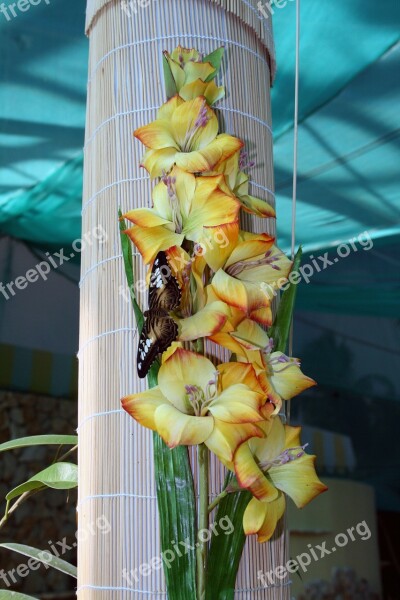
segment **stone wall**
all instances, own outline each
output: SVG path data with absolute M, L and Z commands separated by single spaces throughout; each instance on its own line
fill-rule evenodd
M 76 551 L 75 547 L 63 553 L 63 549 L 75 543 L 76 519 L 75 511 L 76 497 L 76 490 L 66 492 L 49 489 L 33 495 L 10 516 L 7 525 L 0 530 L 0 541 L 24 543 L 41 549 L 51 551 L 50 544 L 54 544 L 62 554 L 60 557 L 76 565 Z M 0 443 L 20 437 L 43 434 L 74 434 L 76 428 L 77 406 L 75 401 L 34 395 L 0 391 Z M 54 598 L 61 600 L 75 597 L 76 580 L 42 564 L 39 569 L 29 571 L 20 568 L 21 576 L 11 570 L 22 564 L 26 564 L 29 559 L 21 555 L 0 549 L 0 589 L 8 589 L 28 593 L 37 598 L 46 599 Z M 53 462 L 57 452 L 57 447 L 42 446 L 0 453 L 0 510 L 3 517 L 5 506 L 4 498 L 7 492 Z M 65 453 L 68 448 L 63 446 L 61 453 Z M 66 543 L 60 545 L 64 538 Z

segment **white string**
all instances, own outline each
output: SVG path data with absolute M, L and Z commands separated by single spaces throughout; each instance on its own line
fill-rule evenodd
M 80 506 L 84 503 L 88 501 L 100 499 L 124 498 L 134 498 L 146 500 L 156 500 L 158 496 L 154 495 L 143 495 L 139 494 L 129 493 L 119 492 L 121 493 L 97 494 L 93 495 L 89 495 L 81 499 L 77 505 L 77 511 Z
M 79 287 L 80 289 L 82 285 L 88 275 L 100 266 L 114 260 L 122 258 L 123 257 L 122 253 L 117 255 L 113 256 L 102 260 L 96 263 L 89 268 L 81 278 L 79 282 Z M 139 252 L 134 254 L 139 255 Z
M 269 21 L 264 18 L 260 13 L 260 12 L 256 10 L 254 6 L 247 0 L 242 0 L 242 1 L 257 17 L 264 25 L 267 30 L 271 33 L 271 28 L 269 24 Z
M 89 589 L 101 591 L 124 591 L 133 593 L 137 593 L 149 595 L 161 595 L 166 596 L 167 592 L 159 591 L 148 591 L 125 587 L 107 586 L 100 586 L 91 584 L 87 584 L 81 586 L 77 589 L 76 594 L 85 589 Z
M 107 191 L 113 187 L 125 183 L 132 183 L 140 181 L 150 181 L 150 176 L 143 176 L 142 177 L 138 177 L 118 180 L 107 185 L 99 190 L 89 198 L 82 208 L 81 215 L 85 212 L 90 204 L 92 204 L 96 200 L 99 195 Z M 255 182 L 250 179 L 249 184 L 268 193 L 275 199 L 275 195 L 274 191 L 267 187 Z
M 255 181 L 250 180 L 249 183 L 251 185 L 264 191 L 268 193 L 275 199 L 275 193 L 270 189 L 260 184 L 253 182 Z
M 215 107 L 220 111 L 225 111 L 235 113 L 255 121 L 260 124 L 267 128 L 270 133 L 272 133 L 272 129 L 268 123 L 251 114 L 247 113 L 244 112 L 237 109 L 225 107 Z
M 294 105 L 294 131 L 293 154 L 293 182 L 292 205 L 291 243 L 291 257 L 293 261 L 295 255 L 296 233 L 296 212 L 297 190 L 298 147 L 298 125 L 299 103 L 299 86 L 300 64 L 300 0 L 296 0 L 296 27 L 295 50 L 295 87 L 294 94 L 295 98 Z M 284 517 L 286 523 L 284 537 L 284 544 L 285 554 L 289 555 L 289 545 L 290 541 L 289 536 L 289 532 L 287 528 L 287 516 Z M 293 354 L 293 316 L 290 325 L 288 351 L 290 358 Z M 290 424 L 291 403 L 289 399 L 286 404 L 286 423 Z
M 84 147 L 84 152 L 90 144 L 94 140 L 98 133 L 105 125 L 110 123 L 117 119 L 117 118 L 126 116 L 140 112 L 148 112 L 157 110 L 157 107 L 148 107 L 150 108 L 138 109 L 128 111 L 120 112 L 108 118 L 97 126 L 93 133 L 87 140 Z M 241 111 L 237 109 L 225 107 L 219 106 L 221 107 L 217 107 L 219 111 L 225 111 L 235 113 L 255 121 L 265 127 L 272 134 L 272 130 L 268 123 L 257 117 L 248 113 Z
M 123 327 L 124 328 L 119 328 L 117 329 L 104 332 L 93 337 L 86 341 L 83 345 L 79 350 L 77 354 L 77 358 L 80 359 L 83 351 L 89 345 L 93 342 L 104 337 L 121 332 L 128 332 L 136 334 L 138 330 L 139 329 L 135 328 Z
M 207 36 L 195 34 L 182 34 L 178 33 L 165 36 L 160 36 L 153 38 L 128 43 L 114 48 L 104 55 L 96 64 L 88 80 L 88 84 L 90 84 L 100 65 L 110 56 L 116 52 L 123 49 L 153 42 L 167 41 L 173 39 L 186 39 L 188 38 L 208 40 L 219 42 L 225 44 L 231 44 L 244 50 L 250 53 L 265 64 L 269 68 L 269 62 L 256 52 L 244 45 L 234 41 L 214 36 Z
M 115 181 L 105 186 L 99 190 L 89 198 L 82 208 L 81 214 L 83 214 L 87 208 L 97 197 L 97 196 L 106 191 L 117 185 L 124 183 L 132 183 L 140 181 L 144 181 L 146 180 L 150 181 L 150 176 L 142 176 L 140 177 L 122 179 Z
M 296 31 L 295 54 L 295 92 L 294 115 L 294 131 L 293 154 L 293 182 L 292 205 L 291 243 L 291 257 L 293 261 L 295 255 L 296 233 L 296 214 L 297 192 L 298 149 L 298 125 L 299 103 L 299 86 L 300 64 L 300 0 L 296 0 Z M 293 318 L 290 325 L 288 351 L 290 358 L 293 354 Z M 289 424 L 290 418 L 290 400 L 287 404 L 287 421 Z
M 155 111 L 160 107 L 149 107 L 147 108 L 143 108 L 120 112 L 115 114 L 99 124 L 95 129 L 91 136 L 86 140 L 83 150 L 84 148 L 84 152 L 88 146 L 93 140 L 97 134 L 99 130 L 107 124 L 120 117 L 127 116 L 134 114 L 146 112 Z
M 97 413 L 94 413 L 84 418 L 79 424 L 76 430 L 78 434 L 83 425 L 89 421 L 98 417 L 107 416 L 111 415 L 112 414 L 121 414 L 125 412 L 123 409 L 112 409 L 114 410 L 110 410 Z
M 300 57 L 300 0 L 296 0 L 296 39 L 295 62 L 295 92 L 294 115 L 294 136 L 293 159 L 293 182 L 292 205 L 291 250 L 291 256 L 293 261 L 295 254 L 296 230 L 296 212 L 297 190 L 298 151 L 298 125 L 299 103 L 299 73 L 300 67 L 299 63 Z

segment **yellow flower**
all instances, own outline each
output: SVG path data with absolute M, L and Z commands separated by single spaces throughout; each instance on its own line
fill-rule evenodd
M 139 208 L 130 211 L 123 216 L 136 226 L 126 231 L 142 254 L 145 263 L 150 263 L 160 250 L 166 250 L 173 246 L 180 246 L 185 239 L 207 247 L 210 237 L 215 239 L 217 249 L 219 239 L 218 234 L 220 226 L 231 225 L 223 241 L 225 249 L 228 243 L 232 250 L 238 238 L 239 229 L 238 218 L 240 203 L 226 190 L 223 176 L 197 177 L 174 166 L 169 176 L 164 176 L 161 182 L 153 190 L 153 208 Z M 219 269 L 227 253 L 208 253 L 209 260 L 213 259 L 211 266 Z M 207 262 L 207 251 L 204 256 Z
M 251 439 L 239 446 L 234 455 L 234 467 L 239 484 L 244 488 L 250 490 L 254 497 L 250 502 L 246 509 L 243 520 L 245 534 L 257 534 L 260 542 L 268 540 L 272 535 L 278 521 L 282 516 L 285 509 L 285 501 L 284 494 L 290 496 L 298 508 L 302 508 L 318 495 L 328 489 L 318 478 L 314 466 L 315 456 L 307 455 L 300 441 L 301 428 L 283 425 L 279 417 L 275 417 L 269 422 L 260 426 L 266 434 L 265 439 Z
M 289 357 L 280 351 L 273 352 L 273 341 L 262 328 L 253 321 L 246 318 L 232 324 L 235 326 L 228 329 L 226 325 L 222 326 L 216 333 L 211 335 L 210 339 L 230 350 L 237 355 L 238 360 L 252 363 L 268 400 L 275 405 L 275 412 L 279 412 L 282 405 L 282 401 L 290 399 L 316 384 L 314 380 L 304 374 L 300 368 L 300 362 L 299 358 Z M 227 315 L 228 324 L 231 315 Z
M 186 101 L 176 95 L 159 108 L 156 121 L 137 129 L 133 134 L 148 148 L 141 163 L 152 177 L 162 176 L 163 171 L 168 172 L 174 164 L 186 171 L 192 173 L 209 171 L 213 169 L 214 165 L 235 153 L 243 146 L 242 140 L 227 134 L 218 134 L 218 123 L 216 115 L 208 105 L 206 99 L 202 96 Z
M 255 423 L 262 421 L 259 409 L 264 398 L 252 365 L 229 363 L 216 367 L 205 357 L 178 347 L 162 364 L 158 376 L 158 386 L 143 392 L 131 395 L 121 400 L 123 408 L 142 425 L 158 432 L 169 447 L 173 448 L 179 445 L 194 445 L 204 443 L 226 464 L 230 465 L 236 448 L 245 440 L 251 437 L 264 435 Z
M 276 215 L 274 208 L 267 202 L 261 199 L 255 197 L 249 194 L 249 176 L 240 169 L 245 168 L 244 163 L 248 155 L 244 152 L 237 152 L 214 167 L 215 172 L 223 173 L 230 188 L 241 203 L 244 211 L 262 218 L 274 218 Z
M 224 87 L 217 87 L 215 83 L 212 79 L 216 74 L 216 70 L 210 62 L 202 60 L 200 53 L 193 49 L 186 49 L 179 46 L 170 54 L 166 51 L 163 53 L 175 83 L 176 89 L 180 96 L 186 100 L 190 100 L 200 96 L 204 96 L 210 106 L 225 95 Z
M 270 326 L 272 321 L 271 302 L 278 287 L 277 282 L 281 278 L 286 279 L 292 266 L 291 261 L 274 244 L 274 238 L 266 234 L 251 234 L 241 231 L 240 240 L 221 269 L 216 272 L 212 281 L 212 285 L 217 296 L 228 304 L 242 310 L 250 318 L 265 326 Z

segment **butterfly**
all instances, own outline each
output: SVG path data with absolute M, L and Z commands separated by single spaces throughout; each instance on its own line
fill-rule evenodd
M 148 310 L 144 312 L 145 319 L 138 346 L 137 359 L 137 370 L 139 378 L 145 377 L 158 354 L 164 352 L 176 338 L 178 334 L 178 325 L 168 313 L 178 307 L 181 301 L 181 290 L 178 282 L 172 273 L 165 252 L 159 251 L 153 263 L 150 279 L 148 302 Z

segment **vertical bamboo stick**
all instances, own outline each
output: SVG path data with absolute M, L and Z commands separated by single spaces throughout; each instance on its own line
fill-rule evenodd
M 145 171 L 138 166 L 144 149 L 132 135 L 134 129 L 154 119 L 158 108 L 165 100 L 161 63 L 162 50 L 181 44 L 207 53 L 222 45 L 227 49 L 221 73 L 228 95 L 217 107 L 224 130 L 245 140 L 250 157 L 257 162 L 252 174 L 251 193 L 274 203 L 270 90 L 273 47 L 269 24 L 261 22 L 253 5 L 243 0 L 195 0 L 189 1 L 156 0 L 121 3 L 114 0 L 87 0 L 87 23 L 90 45 L 84 184 L 82 217 L 84 233 L 101 226 L 108 236 L 106 242 L 87 245 L 82 254 L 80 339 L 79 446 L 80 474 L 78 512 L 80 529 L 88 534 L 80 540 L 78 551 L 78 600 L 167 599 L 161 569 L 153 569 L 144 576 L 139 568 L 160 554 L 158 520 L 153 472 L 151 432 L 138 426 L 120 407 L 121 396 L 145 389 L 145 383 L 137 378 L 135 369 L 136 325 L 126 291 L 119 239 L 117 211 L 151 204 L 151 183 Z M 266 591 L 256 576 L 286 562 L 283 533 L 273 541 L 261 546 L 253 539 L 248 541 L 240 568 L 235 598 L 243 600 L 288 600 L 289 588 L 285 586 Z M 211 499 L 220 492 L 224 476 L 223 469 L 212 459 L 210 477 Z M 255 231 L 265 230 L 265 222 L 247 218 L 245 225 Z M 143 280 L 145 269 L 136 253 L 134 257 L 136 277 Z M 102 530 L 95 524 L 109 522 L 112 531 Z M 144 305 L 145 297 L 138 292 L 138 301 Z M 274 223 L 269 223 L 269 232 L 274 234 Z

